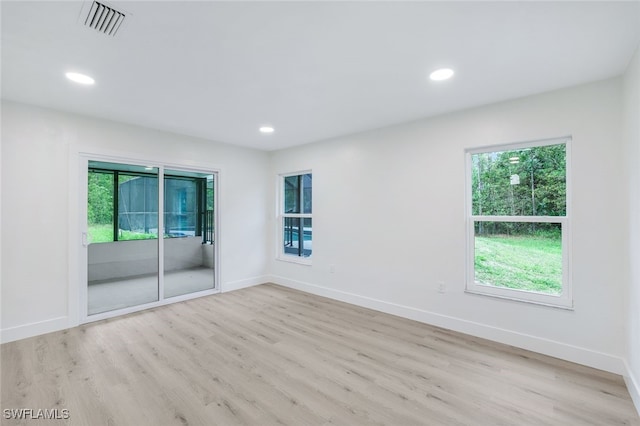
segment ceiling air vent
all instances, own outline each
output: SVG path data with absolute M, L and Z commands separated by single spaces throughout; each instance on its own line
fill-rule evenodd
M 125 18 L 125 14 L 111 7 L 97 1 L 94 1 L 91 6 L 90 10 L 85 20 L 85 25 L 95 30 L 114 37 L 121 26 Z

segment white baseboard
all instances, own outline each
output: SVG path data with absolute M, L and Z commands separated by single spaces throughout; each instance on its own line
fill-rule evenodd
M 1 343 L 6 343 L 52 332 L 62 330 L 70 327 L 68 317 L 64 316 L 43 321 L 23 325 L 4 329 L 1 330 L 1 335 L 0 339 Z
M 640 377 L 635 375 L 628 363 L 625 360 L 626 372 L 624 375 L 624 379 L 633 402 L 640 416 Z
M 520 348 L 621 375 L 626 375 L 624 360 L 619 357 L 555 341 L 462 319 L 367 297 L 272 275 L 269 281 L 276 284 L 360 306 L 459 332 Z
M 624 376 L 632 398 L 636 406 L 640 412 L 640 382 L 622 358 L 607 354 L 559 342 L 444 315 L 337 290 L 272 275 L 273 276 L 261 276 L 225 283 L 222 287 L 222 292 L 237 290 L 269 282 L 371 309 L 475 336 L 540 353 Z M 0 330 L 0 342 L 5 343 L 69 328 L 69 320 L 66 316 Z
M 223 283 L 221 287 L 221 292 L 225 292 L 237 290 L 269 282 L 269 276 L 258 276 L 250 278 L 231 282 Z

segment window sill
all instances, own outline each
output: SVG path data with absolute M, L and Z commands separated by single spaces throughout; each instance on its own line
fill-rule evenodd
M 468 294 L 493 298 L 507 300 L 511 301 L 542 306 L 559 309 L 570 311 L 574 311 L 572 300 L 570 305 L 560 304 L 556 304 L 548 302 L 534 300 L 518 297 L 500 294 L 494 294 L 480 291 L 465 289 L 464 292 Z
M 293 263 L 310 266 L 312 265 L 312 261 L 310 257 L 289 256 L 283 255 L 279 255 L 281 256 L 276 257 L 276 260 L 286 262 Z

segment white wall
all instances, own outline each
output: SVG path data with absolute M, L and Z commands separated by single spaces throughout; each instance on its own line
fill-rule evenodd
M 624 112 L 624 134 L 626 167 L 628 187 L 629 213 L 629 244 L 628 248 L 629 260 L 629 286 L 627 296 L 628 303 L 627 310 L 628 314 L 627 321 L 627 351 L 628 371 L 625 378 L 631 394 L 640 414 L 640 194 L 640 46 L 625 73 L 623 88 Z
M 73 163 L 74 153 L 96 149 L 126 153 L 188 164 L 209 164 L 219 169 L 219 211 L 221 225 L 217 235 L 221 256 L 222 289 L 227 290 L 264 281 L 268 245 L 264 230 L 266 226 L 270 187 L 267 182 L 268 157 L 266 153 L 194 138 L 2 101 L 2 308 L 1 325 L 5 341 L 76 325 L 77 310 L 69 296 L 75 277 L 69 271 L 70 260 L 77 253 L 70 253 L 69 241 L 80 236 L 68 226 L 78 212 L 68 206 L 81 187 L 73 187 L 73 176 L 79 165 Z
M 275 282 L 518 346 L 619 373 L 623 372 L 625 265 L 622 246 L 626 238 L 625 185 L 621 184 L 623 162 L 621 136 L 621 78 L 544 94 L 272 153 L 272 175 L 304 169 L 313 169 L 314 240 L 313 266 L 306 266 L 270 259 L 270 273 Z M 573 202 L 572 272 L 575 310 L 570 311 L 464 293 L 465 267 L 465 161 L 464 148 L 556 137 L 572 134 Z M 446 294 L 438 294 L 437 283 L 440 279 L 446 283 Z M 272 212 L 271 233 L 275 236 L 275 208 Z M 277 192 L 272 177 L 272 197 Z
M 2 242 L 3 238 L 2 221 L 2 168 L 0 167 L 0 344 L 4 341 L 3 339 L 2 324 L 1 320 L 2 316 L 2 287 L 2 263 L 3 259 L 2 252 Z M 0 166 L 2 165 L 2 138 L 0 133 Z M 2 105 L 0 102 L 0 118 L 2 115 Z M 2 125 L 0 120 L 0 130 Z M 0 13 L 0 20 L 1 18 L 1 11 Z

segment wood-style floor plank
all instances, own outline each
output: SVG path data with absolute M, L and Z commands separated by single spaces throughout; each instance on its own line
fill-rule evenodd
M 69 409 L 69 420 L 46 420 L 46 424 L 97 425 L 433 425 L 640 425 L 640 420 L 621 377 L 546 356 L 270 284 L 232 292 L 200 298 L 2 345 L 1 352 L 1 408 Z M 6 420 L 2 414 L 2 424 L 44 424 L 45 420 Z

